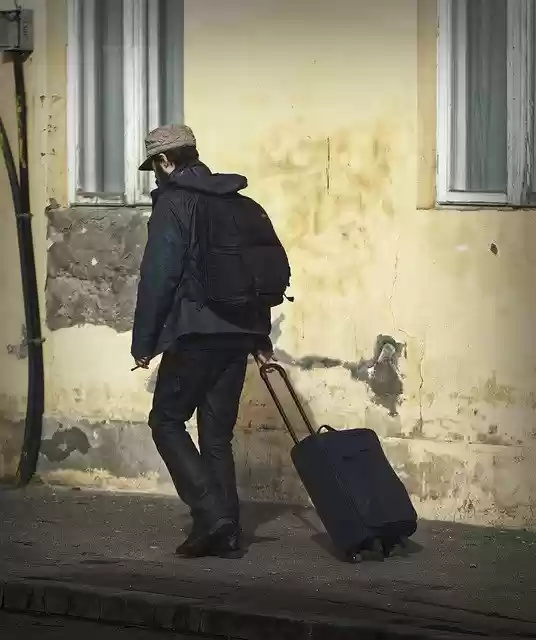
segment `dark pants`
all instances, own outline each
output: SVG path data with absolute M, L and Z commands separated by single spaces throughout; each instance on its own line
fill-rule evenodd
M 149 422 L 155 444 L 169 471 L 179 496 L 190 508 L 194 522 L 194 528 L 208 527 L 220 518 L 231 518 L 238 523 L 239 509 L 232 445 L 233 433 L 246 371 L 248 350 L 240 348 L 207 349 L 196 346 L 165 353 L 161 362 Z M 191 418 L 197 409 L 197 419 L 199 452 L 186 429 L 185 422 Z

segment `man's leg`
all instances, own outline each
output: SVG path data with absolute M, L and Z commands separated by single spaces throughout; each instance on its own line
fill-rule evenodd
M 186 429 L 185 422 L 191 418 L 196 408 L 202 401 L 214 375 L 213 366 L 218 363 L 211 363 L 206 351 L 192 349 L 165 353 L 160 364 L 149 423 L 156 446 L 169 471 L 179 496 L 190 508 L 194 521 L 195 533 L 208 531 L 225 513 L 217 485 L 212 481 L 210 473 Z
M 228 350 L 217 351 L 217 358 L 221 363 L 221 368 L 217 377 L 212 382 L 198 408 L 197 415 L 199 446 L 205 464 L 213 480 L 218 486 L 222 495 L 226 515 L 234 520 L 238 526 L 239 518 L 239 504 L 236 483 L 235 468 L 232 447 L 233 434 L 246 372 L 248 353 L 244 350 Z

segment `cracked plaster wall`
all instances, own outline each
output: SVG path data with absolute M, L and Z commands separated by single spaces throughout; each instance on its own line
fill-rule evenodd
M 88 324 L 108 326 L 119 332 L 131 330 L 140 262 L 146 240 L 146 229 L 149 213 L 134 209 L 73 207 L 69 209 L 49 208 L 49 242 L 46 299 L 46 321 L 51 331 Z
M 203 158 L 217 170 L 246 172 L 251 193 L 266 205 L 288 249 L 293 266 L 293 304 L 286 304 L 275 314 L 274 333 L 280 358 L 286 362 L 298 390 L 318 425 L 327 422 L 341 427 L 368 426 L 376 429 L 422 516 L 489 524 L 535 526 L 536 346 L 531 338 L 536 312 L 533 284 L 536 274 L 536 216 L 531 212 L 434 210 L 436 17 L 433 1 L 402 0 L 311 2 L 306 18 L 296 5 L 277 0 L 251 2 L 232 0 L 221 6 L 207 0 L 186 1 L 185 113 L 198 138 Z M 33 175 L 36 211 L 49 210 L 38 222 L 37 245 L 45 276 L 45 227 L 48 223 L 48 257 L 46 298 L 47 418 L 40 470 L 44 477 L 62 482 L 155 491 L 170 491 L 169 479 L 155 453 L 146 425 L 157 362 L 149 373 L 130 373 L 129 334 L 136 276 L 147 220 L 138 209 L 80 210 L 66 208 L 65 171 L 64 33 L 49 37 L 47 24 L 65 25 L 64 2 L 51 0 L 48 9 L 39 8 L 40 31 L 34 60 L 50 72 L 32 79 L 34 131 L 44 122 L 46 131 L 34 138 Z M 304 500 L 288 456 L 289 440 L 253 367 L 249 369 L 237 430 L 237 454 L 240 483 L 245 496 Z M 395 378 L 388 367 L 375 380 L 363 378 L 363 365 L 371 361 L 380 334 L 401 345 Z M 21 318 L 16 316 L 3 338 L 6 346 L 20 343 Z M 23 371 L 24 362 L 6 352 L 1 356 L 13 371 Z M 3 291 L 15 300 L 18 288 L 2 281 Z M 228 92 L 227 69 L 233 68 L 234 91 Z M 243 51 L 253 39 L 257 46 L 245 57 Z

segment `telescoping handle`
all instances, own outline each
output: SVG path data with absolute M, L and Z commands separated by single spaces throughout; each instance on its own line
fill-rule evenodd
M 287 373 L 283 367 L 273 362 L 269 362 L 262 364 L 258 358 L 255 358 L 259 367 L 261 377 L 266 385 L 271 396 L 274 401 L 287 429 L 296 445 L 299 441 L 297 434 L 289 419 L 287 414 L 269 378 L 269 374 L 275 372 L 282 378 L 308 430 L 311 435 L 316 435 L 315 431 L 307 414 L 291 382 Z

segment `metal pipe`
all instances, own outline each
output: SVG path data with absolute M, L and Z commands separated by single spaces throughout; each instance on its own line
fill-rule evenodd
M 27 405 L 24 436 L 21 455 L 17 474 L 18 478 L 18 485 L 24 487 L 30 482 L 37 468 L 42 432 L 42 422 L 44 410 L 44 376 L 43 347 L 34 249 L 31 222 L 28 156 L 27 106 L 24 76 L 24 64 L 25 54 L 15 53 L 13 58 L 19 147 L 19 178 L 18 189 L 12 184 L 12 189 L 16 218 L 26 328 L 28 355 L 28 376 Z M 6 152 L 9 145 L 5 131 L 2 126 L 3 147 L 9 174 L 13 173 L 14 160 Z
M 0 115 L 0 146 L 2 150 L 5 161 L 12 194 L 13 203 L 15 211 L 15 215 L 18 217 L 22 211 L 21 206 L 20 187 L 19 185 L 17 171 L 14 158 L 5 127 L 2 119 Z

